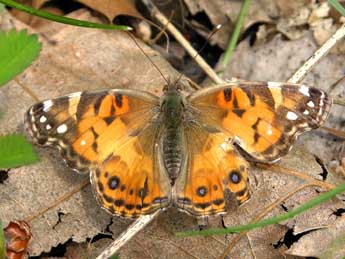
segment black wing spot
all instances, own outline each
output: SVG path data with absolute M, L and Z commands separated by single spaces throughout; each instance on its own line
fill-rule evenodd
M 104 191 L 104 187 L 102 183 L 100 182 L 98 182 L 98 187 L 100 192 L 103 192 Z
M 122 94 L 117 94 L 119 93 L 115 94 L 115 102 L 117 107 L 121 108 L 123 104 L 123 98 Z
M 116 176 L 111 177 L 108 181 L 108 185 L 110 189 L 115 190 L 117 187 L 118 189 L 118 187 L 120 183 L 120 179 Z
M 224 96 L 225 101 L 228 102 L 231 100 L 231 96 L 232 92 L 231 88 L 227 88 L 223 90 Z
M 234 113 L 239 117 L 242 117 L 244 113 L 246 110 L 244 109 L 234 109 L 233 112 Z
M 114 201 L 115 200 L 111 197 L 105 194 L 103 194 L 104 200 L 105 200 L 109 203 L 113 203 Z
M 229 174 L 229 180 L 233 183 L 238 184 L 241 180 L 241 176 L 239 171 L 237 170 L 232 170 Z
M 123 199 L 118 199 L 120 200 L 115 200 L 114 202 L 115 206 L 120 207 L 124 205 L 125 203 Z
M 208 190 L 205 186 L 201 186 L 197 188 L 196 194 L 201 197 L 207 196 L 206 195 L 208 191 Z
M 109 125 L 115 120 L 115 116 L 110 116 L 112 117 L 108 117 L 104 118 L 104 122 L 105 121 L 107 125 Z

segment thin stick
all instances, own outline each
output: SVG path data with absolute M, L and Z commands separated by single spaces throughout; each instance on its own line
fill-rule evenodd
M 224 82 L 214 71 L 198 53 L 184 37 L 172 23 L 170 23 L 168 19 L 154 6 L 150 0 L 143 0 L 143 1 L 150 10 L 151 11 L 151 15 L 157 19 L 162 25 L 162 26 L 167 28 L 167 29 L 175 38 L 186 50 L 192 58 L 196 59 L 195 60 L 198 64 L 204 71 L 215 83 L 219 84 Z
M 288 81 L 290 83 L 300 83 L 311 69 L 320 61 L 322 57 L 324 57 L 337 42 L 345 36 L 345 23 L 321 46 L 299 69 L 298 69 Z
M 345 106 L 345 99 L 341 98 L 333 97 L 333 103 L 336 104 L 343 106 Z
M 159 215 L 161 211 L 159 210 L 154 213 L 150 215 L 144 215 L 140 217 L 131 224 L 116 240 L 112 242 L 112 244 L 103 251 L 96 259 L 107 259 L 114 254 L 124 245 L 134 236 L 140 231 L 157 216 Z

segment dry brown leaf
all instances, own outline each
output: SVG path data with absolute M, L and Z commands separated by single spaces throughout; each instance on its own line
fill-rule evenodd
M 24 221 L 11 221 L 4 229 L 4 233 L 6 241 L 6 255 L 8 259 L 23 259 L 27 258 L 27 250 L 30 240 L 31 242 L 32 235 L 30 227 L 28 223 Z
M 142 18 L 141 14 L 138 12 L 135 6 L 135 1 L 133 0 L 77 0 L 81 3 L 84 4 L 94 10 L 99 12 L 103 14 L 108 18 L 109 22 L 111 22 L 119 15 L 126 15 L 135 17 L 140 18 Z

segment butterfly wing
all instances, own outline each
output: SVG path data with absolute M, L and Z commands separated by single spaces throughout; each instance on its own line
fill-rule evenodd
M 173 191 L 175 204 L 181 209 L 195 216 L 204 216 L 222 213 L 226 211 L 226 201 L 229 200 L 229 194 L 233 193 L 240 204 L 244 202 L 249 198 L 249 194 L 247 184 L 248 180 L 247 169 L 247 163 L 238 153 L 233 147 L 227 134 L 220 132 L 209 132 L 209 130 L 196 122 L 190 122 L 185 124 L 184 133 L 185 131 L 185 141 L 188 146 L 186 158 L 186 170 L 182 171 L 180 176 L 176 181 Z
M 155 147 L 159 130 L 159 124 L 155 123 L 155 117 L 159 111 L 159 98 L 151 94 L 131 90 L 116 89 L 108 91 L 102 91 L 75 93 L 68 96 L 46 101 L 33 105 L 28 111 L 25 118 L 28 131 L 38 144 L 58 147 L 62 156 L 70 167 L 79 171 L 91 171 L 91 182 L 97 197 L 103 207 L 114 214 L 130 217 L 135 217 L 168 206 L 170 199 L 170 183 L 166 176 L 160 172 Z
M 266 162 L 274 161 L 287 153 L 298 135 L 306 131 L 319 127 L 325 120 L 329 112 L 332 100 L 321 90 L 303 85 L 290 84 L 271 82 L 267 83 L 243 82 L 239 82 L 217 87 L 204 89 L 193 94 L 187 98 L 196 111 L 195 116 L 205 124 L 210 126 L 219 125 L 218 129 L 227 132 L 243 150 L 254 158 L 259 161 Z

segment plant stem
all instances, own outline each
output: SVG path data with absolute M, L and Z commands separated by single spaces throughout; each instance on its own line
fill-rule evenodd
M 62 16 L 55 15 L 48 12 L 43 11 L 39 10 L 23 5 L 11 0 L 0 0 L 0 3 L 2 3 L 8 6 L 30 14 L 53 21 L 66 24 L 83 27 L 96 28 L 100 29 L 119 30 L 132 30 L 132 28 L 128 26 L 103 24 L 96 23 L 74 19 Z

